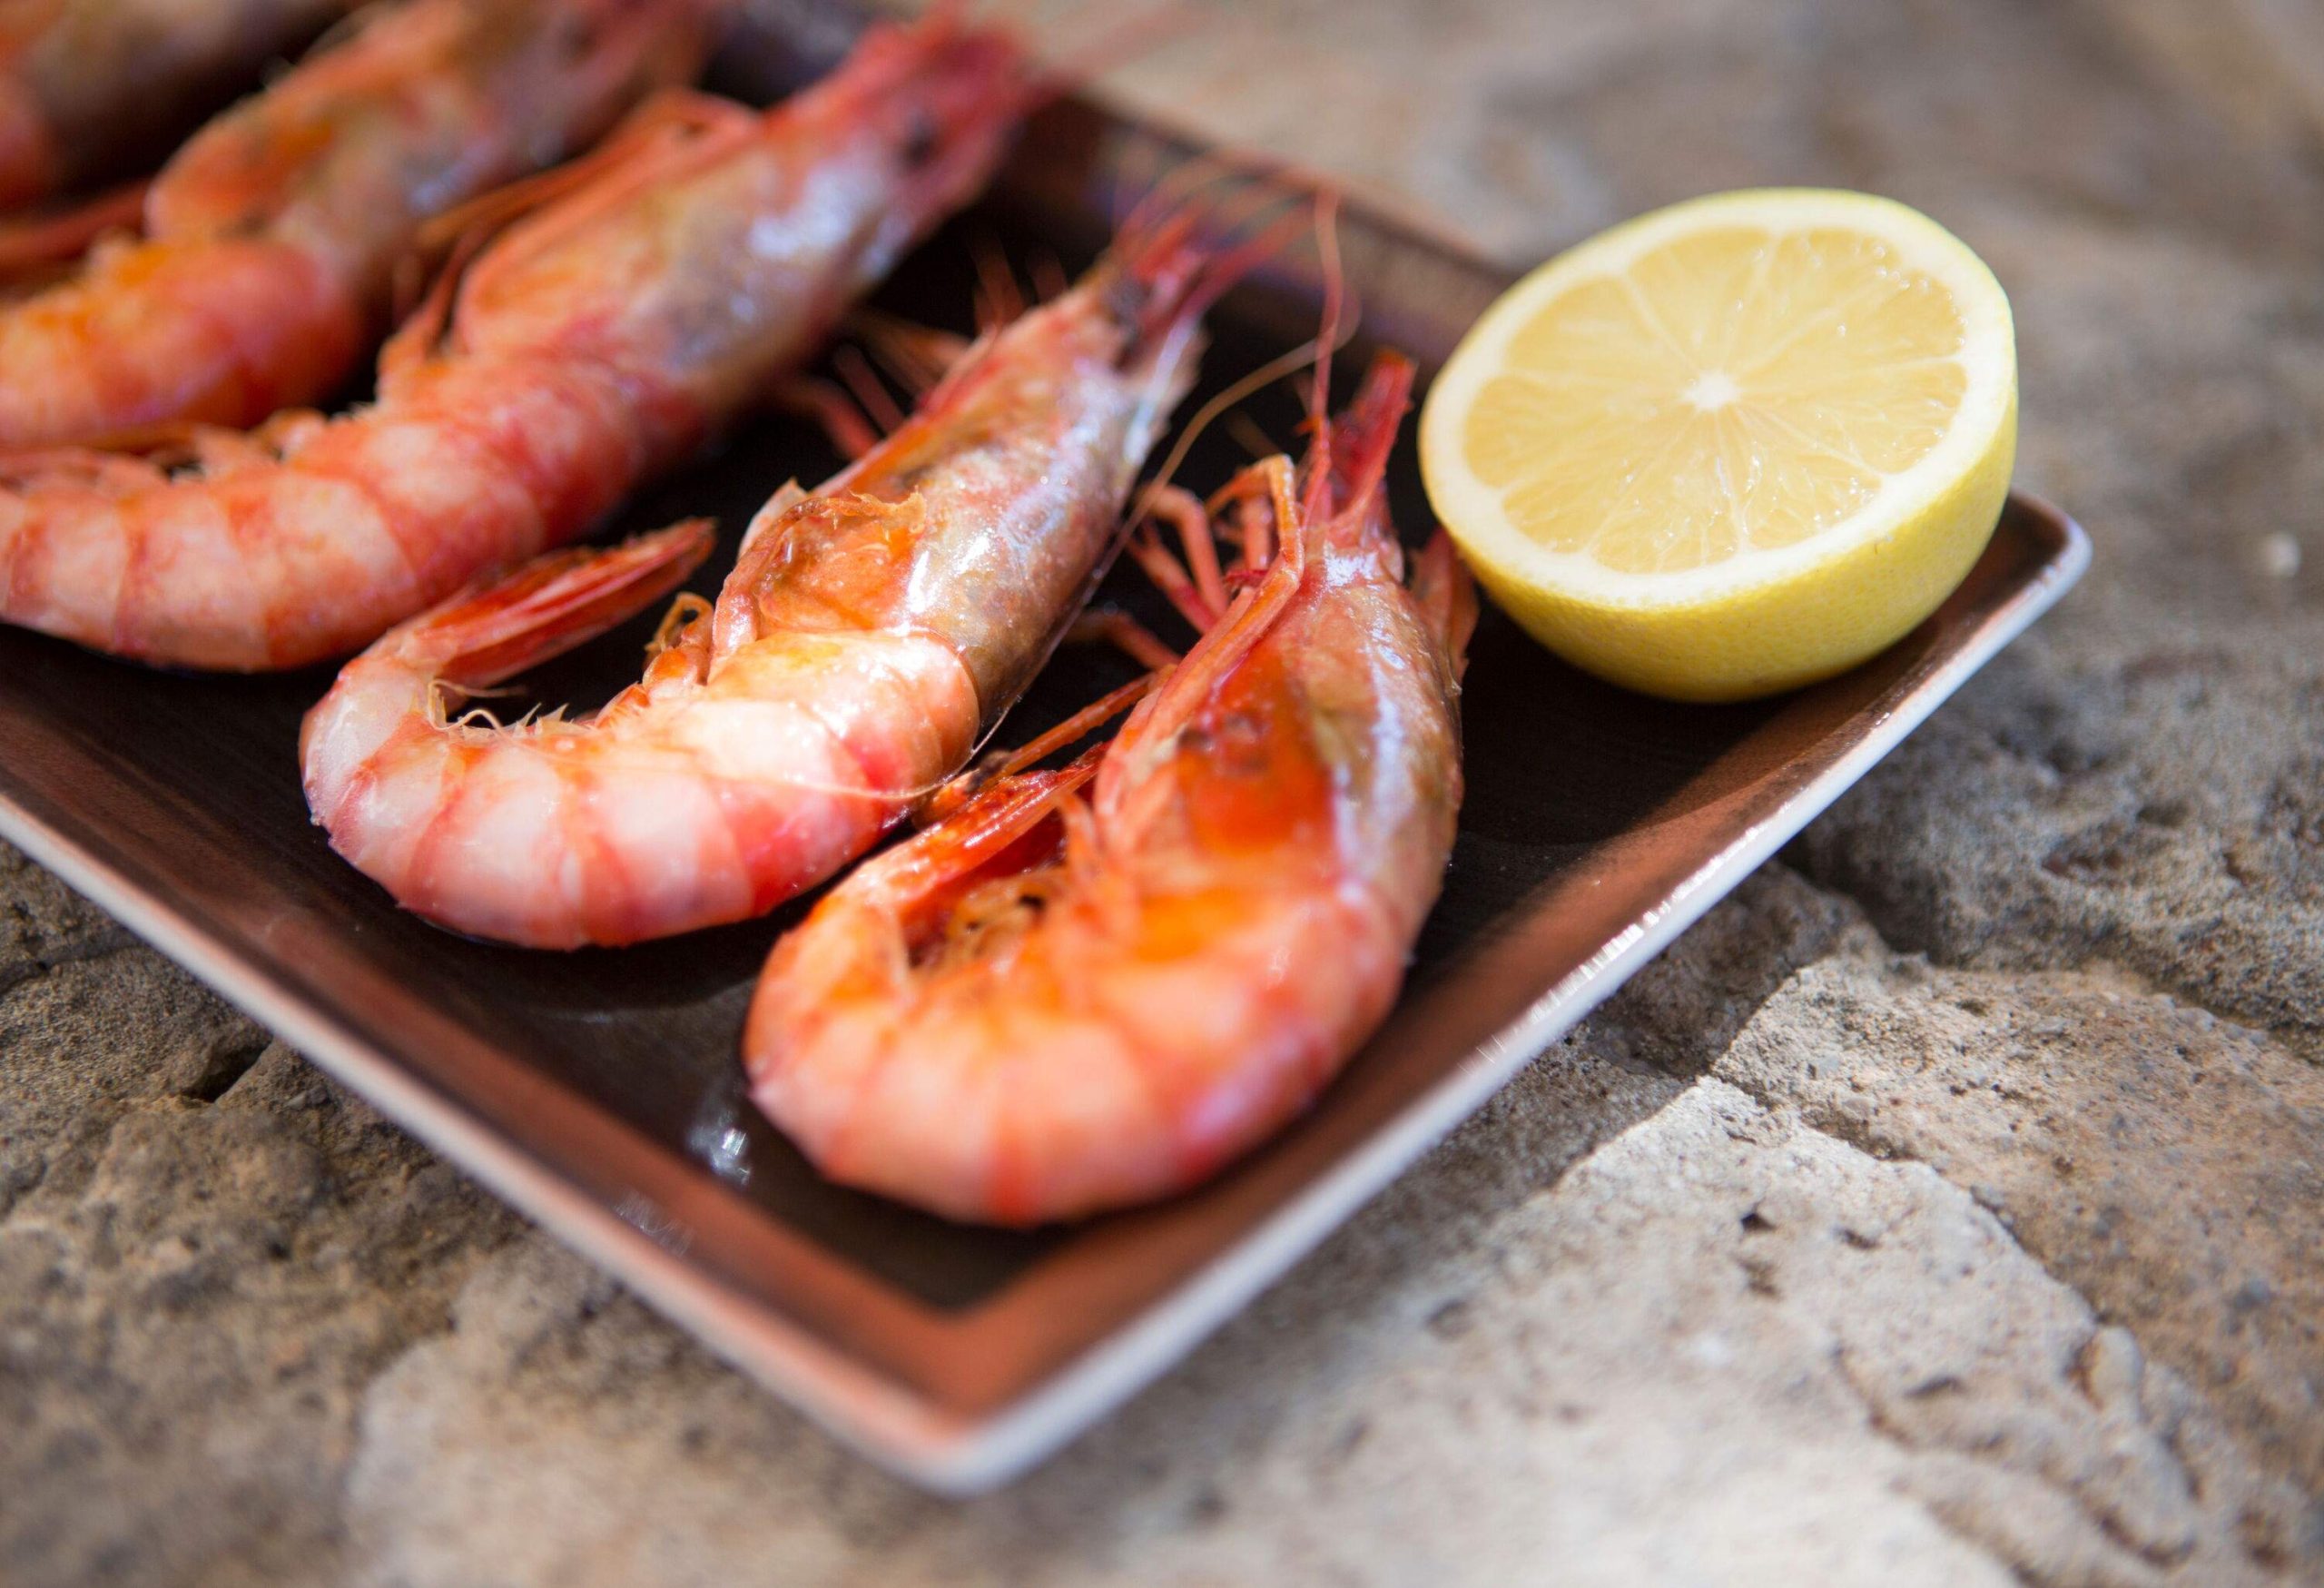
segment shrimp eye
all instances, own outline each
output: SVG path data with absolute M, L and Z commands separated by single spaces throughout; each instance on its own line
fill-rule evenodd
M 917 167 L 927 163 L 937 152 L 939 130 L 934 119 L 923 109 L 913 106 L 909 112 L 901 146 L 901 156 L 909 166 Z

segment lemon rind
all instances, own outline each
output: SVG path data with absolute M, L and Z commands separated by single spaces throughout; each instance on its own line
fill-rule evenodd
M 1432 389 L 1421 422 L 1421 462 L 1433 502 L 1491 585 L 1536 585 L 1580 605 L 1621 610 L 1684 610 L 1775 587 L 1902 531 L 1934 508 L 2002 442 L 2002 430 L 2014 428 L 2016 382 L 2014 323 L 2006 294 L 1984 261 L 1951 232 L 1909 206 L 1873 195 L 1809 189 L 1755 189 L 1685 202 L 1616 227 L 1557 256 L 1518 282 L 1470 329 Z M 1679 572 L 1643 574 L 1612 570 L 1586 554 L 1548 551 L 1512 523 L 1499 494 L 1476 478 L 1460 457 L 1458 429 L 1483 384 L 1502 371 L 1508 342 L 1547 302 L 1590 278 L 1618 276 L 1646 253 L 1676 238 L 1721 223 L 1746 224 L 1778 233 L 1830 227 L 1865 232 L 1897 247 L 1905 263 L 1945 285 L 1963 317 L 1965 390 L 1948 434 L 1923 458 L 1884 481 L 1872 499 L 1844 521 L 1790 547 L 1751 552 Z

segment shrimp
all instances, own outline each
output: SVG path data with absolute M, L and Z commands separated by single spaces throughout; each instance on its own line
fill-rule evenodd
M 149 169 L 179 139 L 251 83 L 271 58 L 304 44 L 350 8 L 350 0 L 16 0 L 0 24 L 0 209 L 30 203 Z
M 1462 791 L 1456 695 L 1475 598 L 1442 534 L 1423 555 L 1410 590 L 1379 480 L 1413 378 L 1409 364 L 1386 356 L 1336 433 L 1319 423 L 1302 491 L 1280 457 L 1239 476 L 1246 567 L 1226 577 L 1201 556 L 1177 568 L 1187 610 L 1212 626 L 1134 711 L 1118 737 L 1061 771 L 1011 772 L 985 781 L 949 817 L 856 870 L 772 952 L 749 1011 L 743 1051 L 756 1103 L 828 1176 L 964 1220 L 1025 1226 L 1147 1200 L 1199 1182 L 1301 1111 L 1390 1010 L 1413 942 L 1440 889 Z
M 156 176 L 144 200 L 143 240 L 99 243 L 73 279 L 0 310 L 0 446 L 23 447 L 96 439 L 178 419 L 247 427 L 282 407 L 318 400 L 340 385 L 369 348 L 390 300 L 395 271 L 428 216 L 588 144 L 645 92 L 691 78 L 705 56 L 724 0 L 410 0 L 362 12 L 341 44 L 321 50 L 270 88 L 206 125 Z
M 234 671 L 286 667 L 349 653 L 480 576 L 579 537 L 645 478 L 678 461 L 813 352 L 855 298 L 882 277 L 907 246 L 984 187 L 1034 89 L 1024 55 L 1005 38 L 942 19 L 870 33 L 846 65 L 815 88 L 763 114 L 705 95 L 671 95 L 648 104 L 596 155 L 475 207 L 525 212 L 464 269 L 449 271 L 383 352 L 375 404 L 329 423 L 309 415 L 273 422 L 261 437 L 197 429 L 190 439 L 199 468 L 173 472 L 161 460 L 54 450 L 0 459 L 0 618 L 144 661 Z
M 1195 242 L 1184 219 L 1127 235 L 1075 287 L 969 348 L 897 430 L 812 495 L 786 486 L 756 516 L 715 602 L 683 607 L 642 680 L 589 718 L 499 725 L 451 716 L 445 705 L 590 636 L 660 594 L 706 546 L 706 531 L 684 527 L 610 551 L 572 551 L 413 620 L 351 662 L 304 725 L 302 754 L 310 807 L 338 851 L 412 911 L 461 932 L 545 948 L 632 942 L 763 913 L 865 852 L 918 796 L 956 770 L 1029 680 L 1089 592 L 1137 469 L 1194 372 L 1200 312 L 1265 240 L 1216 252 Z

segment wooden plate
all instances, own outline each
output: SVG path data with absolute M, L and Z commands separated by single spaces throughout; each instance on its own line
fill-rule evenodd
M 1477 636 L 1464 703 L 1469 794 L 1448 881 L 1396 1013 L 1306 1119 L 1206 1188 L 1149 1209 L 1029 1235 L 966 1229 L 823 1183 L 745 1100 L 735 1046 L 752 978 L 793 908 L 770 920 L 628 951 L 545 955 L 464 942 L 412 920 L 332 854 L 304 813 L 294 748 L 300 715 L 327 686 L 326 670 L 253 681 L 170 676 L 122 665 L 34 635 L 0 629 L 0 832 L 837 1435 L 925 1484 L 959 1493 L 998 1484 L 1049 1454 L 1153 1377 L 1291 1264 L 1827 805 L 2075 580 L 2090 555 L 2083 531 L 2053 508 L 2019 497 L 1967 583 L 1924 626 L 1860 670 L 1777 702 L 1711 709 L 1652 703 L 1564 668 L 1490 610 Z M 918 254 L 880 301 L 920 321 L 965 325 L 974 248 L 1084 260 L 1132 195 L 1186 145 L 1078 100 L 1043 113 L 994 200 Z M 1443 242 L 1358 207 L 1343 218 L 1344 258 L 1366 320 L 1344 370 L 1376 339 L 1434 365 L 1505 279 Z M 718 456 L 657 488 L 616 527 L 625 533 L 693 512 L 716 512 L 730 538 L 783 479 L 821 478 L 836 461 L 795 424 L 747 426 Z M 1313 267 L 1294 259 L 1232 296 L 1214 313 L 1214 386 L 1314 332 L 1319 296 Z M 1062 653 L 1004 731 L 1024 735 L 1128 675 L 1096 651 Z M 643 626 L 538 680 L 547 699 L 599 699 L 634 669 Z M 1216 429 L 1182 478 L 1215 485 L 1243 455 Z M 746 88 L 770 92 L 793 65 L 768 48 L 738 58 Z M 1426 521 L 1408 443 L 1393 478 L 1403 524 Z M 1287 440 L 1297 412 L 1281 393 L 1258 422 Z M 1134 574 L 1117 570 L 1107 596 L 1148 603 Z

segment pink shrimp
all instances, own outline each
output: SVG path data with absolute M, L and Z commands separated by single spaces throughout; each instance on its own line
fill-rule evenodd
M 1136 710 L 1118 737 L 1067 769 L 1000 775 L 940 824 L 857 869 L 773 951 L 749 1012 L 743 1050 L 756 1103 L 831 1177 L 966 1220 L 1027 1226 L 1149 1199 L 1198 1182 L 1303 1110 L 1391 1008 L 1413 943 L 1442 883 L 1462 791 L 1455 686 L 1475 607 L 1467 580 L 1440 534 L 1408 591 L 1379 479 L 1412 380 L 1408 364 L 1381 361 L 1340 432 L 1320 426 L 1301 493 L 1282 459 L 1239 478 L 1247 573 L 1223 580 L 1203 557 L 1176 572 L 1189 614 L 1211 619 L 1236 582 L 1248 585 Z
M 281 408 L 324 398 L 355 369 L 389 307 L 393 273 L 428 216 L 587 144 L 645 92 L 691 78 L 705 55 L 724 0 L 411 0 L 363 12 L 346 37 L 203 129 L 160 173 L 145 198 L 143 241 L 100 243 L 74 279 L 0 310 L 0 446 L 28 446 L 109 436 L 176 419 L 247 427 Z
M 14 0 L 0 22 L 0 208 L 29 203 L 148 169 L 206 116 L 256 81 L 266 62 L 309 41 L 350 7 L 350 0 Z
M 684 528 L 609 551 L 574 552 L 414 620 L 351 663 L 305 725 L 302 745 L 310 806 L 338 850 L 410 910 L 468 933 L 543 947 L 625 943 L 761 914 L 860 855 L 926 790 L 953 772 L 1029 680 L 1089 590 L 1139 463 L 1192 376 L 1199 313 L 1249 252 L 1210 252 L 1192 243 L 1183 218 L 1127 238 L 1072 289 L 970 348 L 895 432 L 812 496 L 786 486 L 755 518 L 716 602 L 684 619 L 635 686 L 590 718 L 496 726 L 449 718 L 444 705 L 584 639 L 660 593 L 704 541 Z
M 485 574 L 578 537 L 645 478 L 679 460 L 814 352 L 848 306 L 915 240 L 983 188 L 1034 88 L 1024 56 L 1003 37 L 940 19 L 871 33 L 845 67 L 816 87 L 763 114 L 702 95 L 671 96 L 648 106 L 596 157 L 535 180 L 555 194 L 443 282 L 383 354 L 376 404 L 330 423 L 310 417 L 269 427 L 273 446 L 230 431 L 196 432 L 200 471 L 171 473 L 152 461 L 54 450 L 0 463 L 0 618 L 144 661 L 222 669 L 281 668 L 349 652 Z M 538 200 L 523 191 L 479 201 L 495 212 Z

